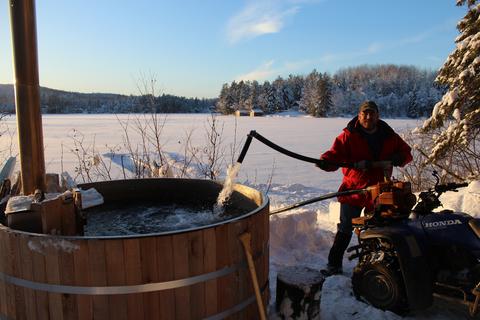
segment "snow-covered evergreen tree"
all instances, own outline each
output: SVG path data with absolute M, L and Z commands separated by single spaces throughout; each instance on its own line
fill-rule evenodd
M 291 103 L 289 108 L 298 108 L 299 102 L 302 96 L 302 89 L 304 85 L 304 78 L 301 76 L 297 75 L 295 76 L 290 74 L 287 80 L 286 80 L 288 88 L 291 94 Z
M 255 80 L 250 83 L 250 86 L 249 95 L 247 98 L 245 102 L 246 108 L 247 110 L 251 110 L 255 108 L 259 107 L 258 102 L 261 92 L 261 88 L 257 81 Z
M 476 139 L 480 130 L 480 14 L 480 5 L 477 0 L 457 0 L 457 6 L 468 4 L 468 11 L 464 18 L 457 25 L 460 35 L 455 39 L 456 47 L 450 55 L 440 70 L 436 80 L 442 84 L 448 85 L 448 91 L 434 107 L 431 117 L 424 122 L 421 132 L 428 132 L 438 129 L 442 130 L 436 137 L 430 151 L 429 160 L 433 162 L 441 158 L 450 150 L 458 145 L 467 146 Z
M 233 98 L 228 84 L 226 82 L 222 87 L 216 106 L 216 107 L 217 112 L 219 112 L 223 114 L 229 114 L 233 112 Z
M 419 110 L 420 108 L 418 102 L 418 89 L 415 87 L 409 95 L 409 103 L 406 111 L 407 117 L 412 118 L 417 118 L 419 115 Z
M 238 98 L 238 109 L 245 110 L 251 110 L 248 105 L 248 100 L 250 96 L 250 82 L 244 82 L 243 80 L 238 83 L 238 92 L 237 90 Z
M 272 84 L 272 86 L 274 90 L 274 97 L 273 95 L 274 101 L 274 112 L 279 112 L 283 111 L 287 109 L 284 98 L 284 85 L 285 87 L 284 81 L 281 77 L 277 77 L 277 78 Z
M 331 90 L 332 82 L 330 76 L 326 73 L 324 73 L 320 80 L 318 89 L 320 98 L 319 109 L 317 112 L 319 116 L 325 116 L 329 112 L 332 107 L 332 88 Z
M 265 103 L 264 108 L 264 112 L 267 113 L 275 113 L 277 109 L 277 104 L 276 106 L 277 101 L 276 97 L 276 93 L 275 89 L 272 84 L 271 84 L 267 81 L 266 81 L 263 86 L 263 91 Z
M 300 110 L 309 113 L 307 114 L 315 115 L 318 108 L 318 103 L 320 98 L 318 92 L 318 83 L 320 79 L 320 74 L 314 69 L 305 79 L 304 86 L 302 92 L 302 96 L 299 105 Z

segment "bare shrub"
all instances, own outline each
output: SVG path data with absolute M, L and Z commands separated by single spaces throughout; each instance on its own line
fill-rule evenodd
M 452 146 L 442 157 L 432 161 L 429 157 L 429 151 L 437 137 L 438 132 L 426 133 L 419 133 L 415 132 L 409 132 L 404 135 L 405 140 L 412 148 L 413 161 L 404 168 L 398 168 L 406 180 L 411 182 L 414 190 L 419 191 L 432 187 L 435 183 L 435 178 L 431 175 L 434 170 L 440 173 L 440 183 L 471 180 L 479 178 L 480 158 L 477 145 L 479 141 L 478 130 L 476 136 L 472 138 L 467 146 L 459 145 Z
M 212 113 L 210 117 L 207 121 L 207 124 L 205 128 L 205 140 L 206 144 L 200 149 L 191 148 L 191 154 L 193 155 L 198 164 L 200 172 L 200 177 L 207 178 L 214 180 L 221 174 L 221 169 L 225 167 L 225 153 L 226 149 L 223 142 L 224 124 L 219 122 L 218 117 Z
M 165 176 L 168 171 L 168 163 L 165 158 L 160 142 L 161 138 L 161 129 L 165 123 L 165 119 L 161 121 L 157 114 L 149 116 L 147 115 L 137 115 L 132 119 L 128 118 L 125 120 L 117 119 L 123 131 L 122 137 L 123 141 L 123 147 L 134 165 L 133 178 L 143 178 Z
M 75 174 L 74 179 L 76 180 L 81 179 L 81 181 L 85 183 L 106 180 L 112 180 L 111 170 L 112 172 L 112 160 L 106 160 L 97 149 L 95 142 L 95 135 L 93 138 L 93 142 L 89 144 L 85 142 L 85 135 L 74 129 L 70 135 L 73 145 L 70 149 L 70 152 L 76 156 L 77 163 L 74 169 Z M 105 147 L 111 154 L 115 154 L 119 147 L 109 147 L 107 144 Z M 63 143 L 62 145 L 62 154 L 63 152 Z
M 211 114 L 204 127 L 204 145 L 195 145 L 192 139 L 194 133 L 193 129 L 185 131 L 183 141 L 179 140 L 180 156 L 176 157 L 164 150 L 165 138 L 163 133 L 168 115 L 156 113 L 156 78 L 150 74 L 149 78 L 142 74 L 137 82 L 137 88 L 141 95 L 144 106 L 150 113 L 129 116 L 125 119 L 116 116 L 122 132 L 122 145 L 114 148 L 106 147 L 111 153 L 110 165 L 115 154 L 120 156 L 123 178 L 175 177 L 182 178 L 203 178 L 215 180 L 225 173 L 227 161 L 227 147 L 231 156 L 230 164 L 234 164 L 240 145 L 237 144 L 237 119 L 235 119 L 233 141 L 230 145 L 226 146 L 224 140 L 224 125 L 215 114 Z M 84 181 L 93 181 L 93 179 L 112 179 L 109 166 L 102 164 L 104 160 L 96 150 L 95 145 L 86 146 L 83 135 L 76 131 L 72 138 L 74 146 L 71 150 L 77 158 L 76 175 Z M 126 168 L 126 159 L 133 168 Z

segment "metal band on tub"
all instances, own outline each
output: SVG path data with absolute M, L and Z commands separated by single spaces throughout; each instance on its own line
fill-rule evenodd
M 141 285 L 117 286 L 109 286 L 93 287 L 77 286 L 57 285 L 41 283 L 18 278 L 0 272 L 0 281 L 10 284 L 26 288 L 54 293 L 98 295 L 132 294 L 167 290 L 187 286 L 221 277 L 247 267 L 246 261 L 241 263 L 212 272 L 200 275 L 182 279 L 164 282 L 143 284 Z M 209 316 L 204 320 L 217 320 L 222 319 L 242 310 L 255 301 L 255 296 L 253 295 L 238 304 L 228 309 L 214 315 Z M 262 295 L 269 286 L 268 278 L 261 290 Z M 264 255 L 265 250 L 255 256 L 255 260 Z M 0 320 L 7 320 L 4 314 L 0 314 Z M 268 248 L 268 241 L 265 246 Z
M 247 267 L 247 262 L 242 262 L 237 264 L 211 272 L 195 276 L 182 279 L 169 281 L 143 284 L 138 285 L 116 286 L 78 286 L 51 284 L 37 282 L 23 279 L 0 272 L 0 281 L 10 284 L 30 289 L 44 291 L 52 293 L 71 294 L 96 295 L 105 295 L 130 294 L 152 292 L 178 288 L 188 286 L 218 278 Z M 264 255 L 265 250 L 255 256 L 255 260 Z M 266 247 L 269 246 L 267 241 Z
M 192 277 L 177 280 L 162 282 L 123 286 L 79 286 L 61 285 L 41 283 L 27 280 L 0 273 L 0 279 L 6 283 L 35 290 L 45 291 L 51 293 L 71 294 L 94 295 L 106 295 L 129 294 L 142 293 L 166 290 L 188 286 L 227 275 L 239 269 L 238 265 L 234 266 L 228 267 L 212 272 Z

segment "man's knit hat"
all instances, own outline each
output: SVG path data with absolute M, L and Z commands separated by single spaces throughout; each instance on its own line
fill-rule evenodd
M 378 113 L 378 107 L 375 102 L 371 101 L 366 101 L 362 103 L 359 108 L 359 113 L 364 111 L 369 110 L 374 111 Z

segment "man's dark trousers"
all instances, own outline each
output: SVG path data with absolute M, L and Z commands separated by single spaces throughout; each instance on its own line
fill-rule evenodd
M 328 256 L 328 266 L 342 269 L 342 262 L 344 253 L 348 246 L 350 242 L 352 235 L 352 231 L 353 229 L 351 220 L 354 218 L 359 217 L 363 208 L 362 207 L 354 206 L 345 203 L 341 203 L 340 212 L 340 222 L 337 226 L 337 232 L 335 236 L 334 242 Z

